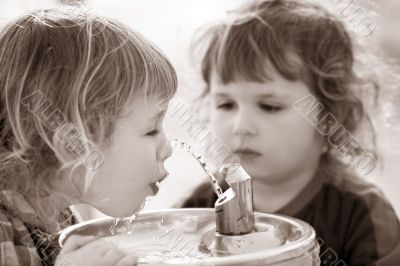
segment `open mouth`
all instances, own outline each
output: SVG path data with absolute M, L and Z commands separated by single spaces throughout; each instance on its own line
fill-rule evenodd
M 154 183 L 150 184 L 150 186 L 154 195 L 156 195 L 158 192 L 160 188 L 160 183 L 161 182 L 157 181 Z
M 154 195 L 157 194 L 160 188 L 161 182 L 167 178 L 168 174 L 169 173 L 165 171 L 165 173 L 159 178 L 158 179 L 158 180 L 153 183 L 150 184 L 150 186 Z

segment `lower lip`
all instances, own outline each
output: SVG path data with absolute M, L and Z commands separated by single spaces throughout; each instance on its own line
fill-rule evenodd
M 159 185 L 155 184 L 157 183 L 153 183 L 149 185 L 154 196 L 155 195 L 159 192 Z
M 242 159 L 248 160 L 253 159 L 255 159 L 261 156 L 259 153 L 236 153 L 236 155 L 240 157 Z
M 164 172 L 166 173 L 159 179 L 160 181 L 152 183 L 149 185 L 154 195 L 156 195 L 159 191 L 159 189 L 161 181 L 162 181 L 168 176 L 168 172 Z

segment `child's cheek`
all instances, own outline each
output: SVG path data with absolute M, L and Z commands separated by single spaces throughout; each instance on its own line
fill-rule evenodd
M 229 124 L 230 123 L 223 123 L 222 121 L 218 120 L 213 120 L 210 125 L 211 133 L 215 136 L 216 136 L 221 139 L 220 140 L 224 142 L 229 139 L 231 134 L 232 134 L 232 129 Z

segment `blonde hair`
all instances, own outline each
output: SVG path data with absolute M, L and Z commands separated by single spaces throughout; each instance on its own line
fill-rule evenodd
M 50 181 L 63 177 L 60 173 L 67 169 L 71 172 L 84 163 L 79 158 L 69 163 L 60 161 L 53 140 L 54 134 L 66 125 L 73 126 L 80 139 L 95 143 L 105 143 L 112 132 L 115 122 L 128 102 L 135 96 L 157 96 L 167 100 L 176 93 L 177 81 L 176 73 L 167 58 L 157 48 L 138 33 L 112 19 L 100 17 L 78 8 L 73 10 L 61 9 L 40 10 L 24 16 L 7 26 L 0 34 L 0 87 L 1 93 L 0 130 L 0 190 L 11 190 L 38 198 L 51 193 Z

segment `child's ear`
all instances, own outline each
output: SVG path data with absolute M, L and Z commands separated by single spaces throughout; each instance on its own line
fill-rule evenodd
M 90 146 L 88 141 L 84 141 L 84 134 L 78 131 L 78 130 L 71 122 L 61 127 L 56 130 L 52 140 L 58 159 L 62 162 L 70 162 L 79 158 L 82 158 L 87 152 Z
M 69 123 L 56 130 L 52 139 L 55 152 L 58 160 L 63 164 L 67 164 L 71 162 L 76 163 L 73 170 L 79 172 L 76 174 L 80 177 L 80 181 L 84 180 L 84 191 L 87 192 L 89 185 L 90 185 L 97 170 L 104 162 L 104 155 L 99 149 L 94 146 L 94 144 L 84 138 L 84 134 L 78 131 L 76 127 L 71 123 Z
M 53 143 L 58 159 L 62 162 L 70 162 L 79 158 L 83 157 L 87 151 L 88 146 L 84 139 L 83 134 L 71 123 L 67 123 L 56 130 L 54 134 L 52 139 Z
M 57 158 L 62 164 L 67 164 L 79 158 L 82 154 L 83 141 L 81 135 L 76 131 L 66 128 L 69 126 L 65 126 L 60 129 L 57 129 L 55 133 L 52 138 L 53 144 Z M 71 180 L 80 188 L 78 193 L 82 196 L 87 192 L 88 188 L 91 183 L 93 179 L 93 173 L 86 168 L 83 163 L 76 168 L 73 167 L 72 174 L 70 177 L 75 180 Z

